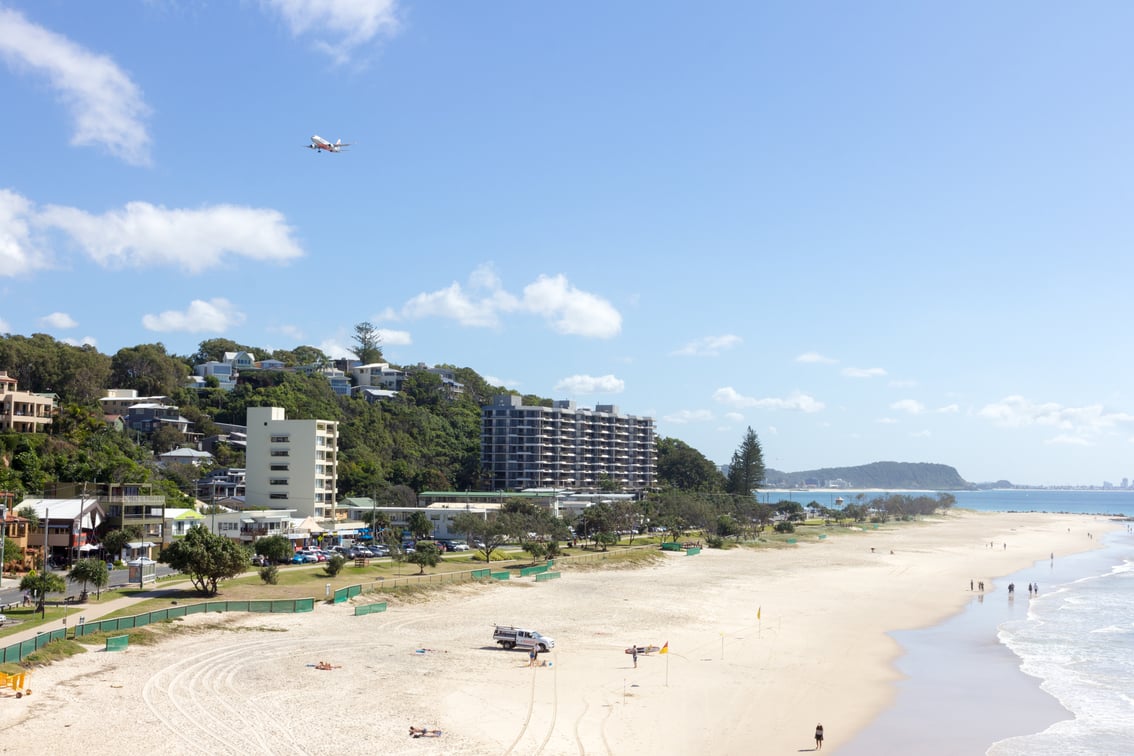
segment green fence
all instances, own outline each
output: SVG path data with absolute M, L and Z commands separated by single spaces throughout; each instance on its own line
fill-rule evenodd
M 685 549 L 686 556 L 692 555 L 696 555 L 701 553 L 701 547 L 694 547 L 692 548 Z
M 29 639 L 22 642 L 5 647 L 0 653 L 0 662 L 17 662 L 53 641 L 66 639 L 66 629 L 58 629 L 48 632 L 39 633 L 34 639 Z
M 336 590 L 333 595 L 333 603 L 338 604 L 342 603 L 357 595 L 362 593 L 362 585 L 353 585 Z
M 535 575 L 535 582 L 541 582 L 554 579 L 557 579 L 561 577 L 561 572 L 543 572 Z
M 547 564 L 538 565 L 521 568 L 519 573 L 521 577 L 525 577 L 546 572 L 550 569 Z
M 497 580 L 505 581 L 510 579 L 510 573 L 506 571 L 501 572 L 494 572 L 490 574 L 490 578 Z
M 666 542 L 661 545 L 662 550 L 667 551 L 682 551 L 683 547 L 681 543 L 675 542 Z
M 486 568 L 472 571 L 471 575 L 473 580 L 482 579 L 490 578 L 492 570 L 490 568 Z
M 258 613 L 288 613 L 309 612 L 314 610 L 314 598 L 298 599 L 249 601 L 211 601 L 175 606 L 142 614 L 85 623 L 74 626 L 74 637 L 78 638 L 93 634 L 115 632 L 144 626 L 155 622 L 159 622 L 199 613 L 236 611 Z
M 795 538 L 790 538 L 785 541 L 789 544 L 795 544 L 797 543 L 797 539 Z
M 360 616 L 375 613 L 385 612 L 387 609 L 387 602 L 378 602 L 380 603 L 375 603 L 359 605 L 355 607 L 355 616 Z
M 122 636 L 107 637 L 105 641 L 105 651 L 122 651 L 128 649 L 129 636 L 124 635 Z

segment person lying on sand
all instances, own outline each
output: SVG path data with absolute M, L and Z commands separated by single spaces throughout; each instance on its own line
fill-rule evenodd
M 410 725 L 409 732 L 410 736 L 415 738 L 428 737 L 439 737 L 442 735 L 442 731 L 438 729 L 430 730 L 426 728 L 418 728 Z
M 329 663 L 324 661 L 320 661 L 315 665 L 314 665 L 316 669 L 325 670 L 331 670 L 341 668 L 341 665 L 332 665 Z

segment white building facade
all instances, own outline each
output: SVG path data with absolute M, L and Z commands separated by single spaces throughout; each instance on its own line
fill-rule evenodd
M 653 418 L 619 414 L 618 406 L 598 404 L 594 410 L 576 408 L 574 401 L 555 401 L 552 407 L 524 406 L 520 396 L 498 395 L 490 405 L 482 407 L 482 466 L 491 488 L 501 490 L 550 487 L 571 488 L 589 488 L 597 486 L 604 477 L 609 477 L 625 490 L 638 491 L 652 487 L 656 480 L 657 450 Z
M 245 481 L 247 506 L 294 510 L 299 517 L 332 518 L 337 484 L 338 422 L 323 420 L 288 420 L 284 409 L 275 407 L 249 407 L 247 411 L 247 440 Z

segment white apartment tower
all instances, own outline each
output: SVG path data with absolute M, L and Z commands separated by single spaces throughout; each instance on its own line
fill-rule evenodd
M 248 506 L 261 506 L 278 509 L 293 509 L 299 517 L 331 518 L 336 497 L 337 473 L 338 422 L 322 420 L 287 420 L 285 410 L 277 407 L 249 407 L 247 411 L 246 502 Z
M 574 401 L 554 401 L 552 407 L 524 406 L 520 396 L 498 394 L 491 404 L 482 408 L 482 466 L 491 488 L 499 490 L 552 487 L 587 488 L 597 486 L 602 476 L 607 475 L 627 490 L 641 490 L 651 487 L 656 481 L 656 437 L 653 418 L 621 415 L 616 405 L 597 405 L 594 410 L 576 408 Z

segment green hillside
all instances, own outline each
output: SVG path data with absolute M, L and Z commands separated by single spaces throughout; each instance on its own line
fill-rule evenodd
M 771 488 L 825 487 L 834 481 L 842 481 L 839 485 L 849 488 L 866 488 L 888 490 L 957 490 L 970 489 L 975 486 L 962 478 L 955 468 L 943 464 L 882 461 L 854 467 L 834 467 L 788 473 L 770 469 L 766 471 L 765 486 Z

